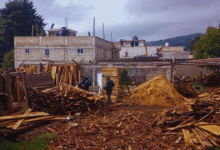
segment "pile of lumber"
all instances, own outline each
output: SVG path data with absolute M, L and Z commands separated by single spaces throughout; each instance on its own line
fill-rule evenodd
M 1 131 L 4 131 L 5 136 L 11 133 L 14 133 L 26 130 L 33 127 L 38 125 L 42 123 L 43 122 L 47 121 L 64 120 L 68 120 L 65 118 L 59 118 L 52 116 L 51 117 L 48 113 L 42 112 L 32 112 L 32 109 L 28 108 L 27 109 L 23 109 L 19 111 L 12 113 L 6 116 L 0 116 L 0 127 Z
M 219 147 L 220 139 L 220 105 L 219 101 L 207 100 L 197 100 L 194 102 L 189 102 L 186 104 L 181 106 L 177 106 L 168 110 L 168 111 L 157 116 L 151 124 L 154 129 L 161 133 L 162 132 L 174 132 L 177 134 L 178 132 L 182 132 L 183 136 L 181 136 L 180 135 L 178 143 L 183 138 L 188 149 L 207 149 L 212 148 L 216 146 Z
M 210 96 L 209 95 L 210 99 L 214 100 L 218 100 L 216 101 L 220 100 L 220 88 L 215 89 L 215 93 L 214 91 Z
M 52 76 L 54 85 L 59 85 L 60 83 L 64 83 L 66 84 L 75 86 L 77 81 L 78 82 L 79 82 L 80 76 L 79 71 L 79 67 L 77 63 L 67 64 L 59 65 L 51 64 L 48 62 L 45 67 L 44 73 L 45 72 L 50 72 Z
M 38 111 L 42 111 L 47 112 L 53 115 L 62 115 L 72 113 L 70 114 L 79 113 L 90 112 L 94 110 L 95 111 L 102 111 L 105 109 L 106 103 L 100 100 L 104 97 L 98 95 L 94 95 L 91 93 L 87 91 L 85 91 L 76 87 L 70 86 L 66 84 L 61 84 L 61 86 L 57 86 L 46 90 L 34 89 L 30 90 L 29 95 L 30 106 L 32 110 Z

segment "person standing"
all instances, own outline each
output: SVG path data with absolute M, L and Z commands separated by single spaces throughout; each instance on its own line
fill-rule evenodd
M 108 99 L 108 104 L 109 104 L 113 103 L 111 102 L 111 98 L 112 88 L 113 88 L 115 84 L 114 83 L 110 78 L 111 77 L 106 77 L 106 84 L 104 88 L 106 91 L 106 92 Z
M 91 86 L 91 80 L 87 78 L 87 79 L 84 84 L 83 89 L 89 91 L 89 87 Z

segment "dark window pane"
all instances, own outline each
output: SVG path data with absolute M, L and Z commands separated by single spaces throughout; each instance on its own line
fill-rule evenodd
M 84 53 L 84 51 L 85 50 L 81 49 L 81 53 Z
M 131 47 L 134 47 L 134 42 L 132 40 L 131 45 Z
M 80 53 L 80 49 L 77 49 L 77 53 Z
M 49 55 L 49 49 L 45 49 L 45 55 Z

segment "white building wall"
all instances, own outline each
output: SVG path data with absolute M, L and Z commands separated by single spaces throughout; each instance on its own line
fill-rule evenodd
M 136 56 L 143 55 L 147 55 L 147 52 L 145 51 L 147 51 L 145 47 L 122 47 L 120 51 L 120 58 L 130 58 L 134 58 Z M 126 56 L 126 51 L 128 55 L 127 57 Z

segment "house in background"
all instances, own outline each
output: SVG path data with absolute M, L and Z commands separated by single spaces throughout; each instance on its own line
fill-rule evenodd
M 138 40 L 138 37 L 135 36 L 131 39 L 133 40 L 120 40 L 121 49 L 120 50 L 120 58 L 134 58 L 135 56 L 146 55 L 147 55 L 147 51 L 145 42 L 147 41 L 143 40 Z
M 18 68 L 20 64 L 35 65 L 43 64 L 44 65 L 49 61 L 56 63 L 69 63 L 75 61 L 81 64 L 89 64 L 98 60 L 111 60 L 119 58 L 119 52 L 120 46 L 119 42 L 112 42 L 99 38 L 95 36 L 64 36 L 35 36 L 34 37 L 28 36 L 22 37 L 20 36 L 14 37 L 14 58 L 15 68 Z

